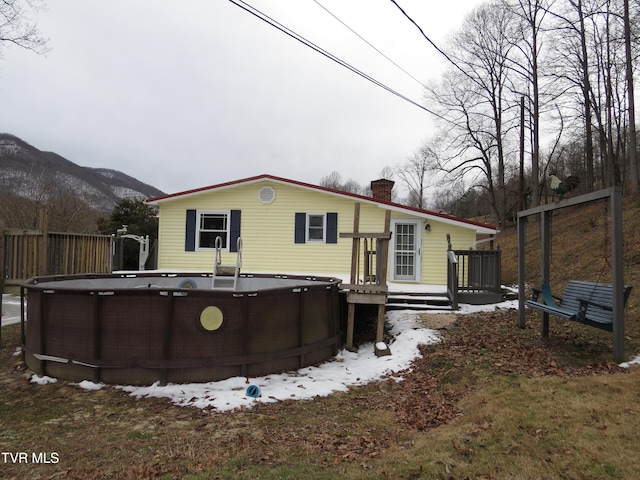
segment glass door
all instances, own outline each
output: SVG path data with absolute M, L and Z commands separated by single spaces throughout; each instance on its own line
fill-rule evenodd
M 393 236 L 392 240 L 393 250 L 393 280 L 404 281 L 415 281 L 419 280 L 420 253 L 421 237 L 420 222 L 416 221 L 397 220 L 393 222 Z

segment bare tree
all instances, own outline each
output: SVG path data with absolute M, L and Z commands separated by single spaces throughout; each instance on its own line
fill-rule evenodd
M 585 6 L 584 0 L 567 0 L 555 11 L 551 12 L 554 18 L 552 40 L 554 48 L 550 49 L 550 54 L 547 60 L 549 65 L 549 75 L 561 85 L 563 101 L 563 113 L 569 121 L 573 115 L 579 120 L 581 127 L 581 134 L 584 138 L 584 177 L 582 184 L 587 192 L 593 191 L 594 185 L 594 167 L 595 163 L 593 133 L 593 109 L 591 99 L 592 95 L 590 58 L 592 54 L 589 48 Z M 574 104 L 576 114 L 572 115 L 573 109 Z
M 502 224 L 510 211 L 510 174 L 517 149 L 513 130 L 517 125 L 527 126 L 528 146 L 523 143 L 522 152 L 531 154 L 530 168 L 522 169 L 522 179 L 527 178 L 531 186 L 520 190 L 530 196 L 534 205 L 539 204 L 546 174 L 552 169 L 569 173 L 580 172 L 584 191 L 591 191 L 597 183 L 603 186 L 626 184 L 631 191 L 640 191 L 640 178 L 636 140 L 633 69 L 640 57 L 640 2 L 627 0 L 492 0 L 476 8 L 466 19 L 460 31 L 453 36 L 446 53 L 454 66 L 426 88 L 426 102 L 437 115 L 438 136 L 445 147 L 438 150 L 432 165 L 444 173 L 449 183 L 486 193 L 474 197 L 478 201 L 488 198 L 497 219 Z M 518 120 L 517 106 L 523 96 L 529 114 Z
M 600 178 L 603 186 L 621 185 L 624 177 L 624 160 L 626 119 L 625 68 L 625 58 L 619 54 L 624 51 L 622 14 L 619 3 L 610 0 L 603 0 L 592 13 L 592 46 L 597 69 L 592 90 L 592 100 L 594 115 L 597 124 L 600 152 Z
M 625 59 L 627 90 L 628 104 L 629 134 L 628 160 L 629 166 L 629 183 L 630 189 L 633 193 L 637 193 L 640 188 L 640 180 L 638 170 L 637 145 L 635 117 L 635 108 L 634 89 L 633 66 L 631 35 L 631 18 L 629 4 L 629 0 L 623 0 L 624 6 L 624 29 Z
M 97 230 L 97 221 L 101 215 L 87 203 L 84 200 L 80 194 L 72 188 L 57 190 L 49 199 L 46 206 L 49 230 L 56 232 L 93 233 Z
M 363 193 L 364 189 L 353 179 L 349 179 L 345 182 L 343 182 L 340 173 L 334 170 L 332 173 L 326 176 L 322 177 L 319 183 L 322 186 L 336 190 L 352 193 L 359 194 Z
M 511 84 L 511 53 L 517 33 L 514 29 L 518 24 L 510 11 L 505 9 L 502 3 L 495 2 L 479 6 L 467 17 L 461 29 L 452 38 L 448 53 L 457 65 L 445 73 L 441 82 L 427 89 L 427 97 L 430 107 L 436 109 L 446 123 L 440 123 L 441 133 L 448 142 L 446 155 L 440 156 L 439 166 L 453 181 L 458 177 L 468 177 L 472 188 L 487 189 L 498 223 L 504 223 L 507 209 L 505 183 L 505 176 L 508 159 L 507 155 L 510 133 L 517 124 L 518 110 L 510 104 L 517 105 L 518 98 L 508 96 L 515 89 Z
M 553 0 L 502 0 L 505 11 L 511 12 L 511 17 L 519 19 L 519 35 L 510 39 L 521 55 L 511 57 L 511 65 L 514 73 L 519 74 L 524 83 L 519 93 L 529 99 L 530 112 L 531 152 L 532 157 L 531 166 L 531 173 L 535 186 L 533 190 L 533 205 L 537 206 L 540 202 L 540 161 L 541 115 L 541 82 L 539 65 L 542 55 L 543 22 Z
M 422 147 L 417 150 L 405 163 L 397 167 L 395 171 L 397 175 L 407 190 L 408 196 L 404 203 L 410 206 L 422 209 L 426 209 L 426 203 L 425 192 L 426 188 L 427 172 L 432 169 L 435 161 L 435 154 L 429 145 L 425 143 Z
M 342 178 L 339 172 L 334 171 L 330 174 L 322 177 L 319 183 L 319 185 L 337 190 L 339 190 L 342 184 Z
M 44 3 L 40 0 L 0 0 L 0 52 L 3 45 L 14 45 L 41 54 L 47 52 L 47 40 L 43 38 L 37 27 L 37 21 L 32 20 L 30 15 L 44 9 Z

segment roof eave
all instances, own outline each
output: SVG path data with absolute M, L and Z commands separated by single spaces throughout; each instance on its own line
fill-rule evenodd
M 212 191 L 219 191 L 239 186 L 268 181 L 289 186 L 293 185 L 304 189 L 350 199 L 399 212 L 408 213 L 431 220 L 473 229 L 479 234 L 497 234 L 498 228 L 447 215 L 411 207 L 349 192 L 345 192 L 325 187 L 314 185 L 266 174 L 257 176 L 181 192 L 160 197 L 148 199 L 147 204 L 155 206 L 170 201 L 187 198 Z

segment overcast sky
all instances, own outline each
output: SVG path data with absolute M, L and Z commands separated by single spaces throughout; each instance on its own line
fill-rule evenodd
M 273 28 L 227 0 L 114 0 L 110 2 L 50 0 L 46 11 L 38 13 L 39 27 L 51 50 L 44 56 L 13 47 L 4 49 L 0 65 L 0 131 L 16 135 L 40 150 L 53 151 L 82 166 L 113 168 L 170 193 L 266 173 L 316 184 L 333 170 L 364 185 L 379 177 L 382 168 L 404 162 L 433 131 L 432 118 L 427 112 L 369 82 Z M 248 3 L 363 72 L 420 104 L 423 100 L 423 83 L 438 76 L 445 64 L 434 49 L 390 0 L 252 0 Z M 442 43 L 480 0 L 396 0 L 434 42 Z M 411 75 L 404 73 L 329 14 L 328 10 Z

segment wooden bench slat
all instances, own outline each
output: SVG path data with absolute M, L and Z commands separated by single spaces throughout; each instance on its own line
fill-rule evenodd
M 576 313 L 571 311 L 560 308 L 556 308 L 545 304 L 530 300 L 525 301 L 526 305 L 539 310 L 548 312 L 557 316 L 568 319 L 572 319 L 576 317 Z
M 610 331 L 612 330 L 613 314 L 613 286 L 609 284 L 571 280 L 568 284 L 562 297 L 554 296 L 552 297 L 560 303 L 556 306 L 547 305 L 539 298 L 543 290 L 535 289 L 531 299 L 525 302 L 526 306 L 567 319 L 587 324 Z M 626 305 L 632 286 L 624 286 L 624 301 L 623 306 Z

